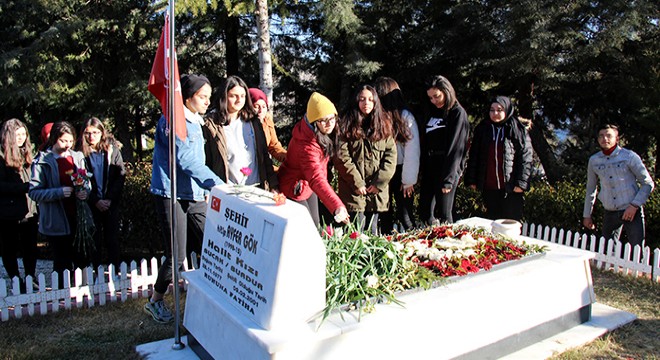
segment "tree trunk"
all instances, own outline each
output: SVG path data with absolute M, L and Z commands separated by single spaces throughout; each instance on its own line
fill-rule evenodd
M 227 75 L 239 75 L 239 54 L 238 37 L 240 25 L 240 19 L 236 16 L 228 16 L 225 26 L 225 39 L 226 53 Z
M 542 165 L 548 181 L 551 185 L 554 185 L 561 180 L 563 171 L 558 163 L 556 156 L 551 146 L 548 142 L 545 136 L 541 117 L 538 115 L 534 117 L 530 131 L 530 135 L 533 147 Z
M 530 81 L 528 88 L 520 92 L 521 96 L 518 102 L 519 112 L 520 116 L 527 119 L 531 119 L 532 123 L 529 132 L 530 137 L 532 141 L 532 145 L 542 165 L 548 181 L 551 185 L 555 185 L 560 180 L 563 172 L 559 164 L 553 149 L 545 137 L 543 120 L 540 115 L 534 113 L 533 109 L 534 89 L 534 82 Z
M 268 99 L 269 106 L 271 113 L 273 110 L 273 86 L 272 71 L 271 52 L 269 26 L 268 1 L 266 0 L 256 0 L 256 14 L 258 36 L 259 56 L 260 82 L 260 87 L 265 93 Z

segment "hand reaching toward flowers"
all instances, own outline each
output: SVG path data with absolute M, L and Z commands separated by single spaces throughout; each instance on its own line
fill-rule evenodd
M 364 187 L 361 187 L 357 189 L 356 189 L 355 193 L 359 195 L 366 195 L 367 193 L 367 188 L 363 186 Z
M 346 208 L 344 207 L 340 207 L 335 211 L 334 218 L 335 222 L 348 224 L 350 218 Z

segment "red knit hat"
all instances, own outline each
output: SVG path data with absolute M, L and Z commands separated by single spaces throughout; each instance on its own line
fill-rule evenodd
M 269 106 L 267 97 L 263 91 L 257 88 L 249 88 L 249 93 L 252 100 L 252 103 L 254 104 L 259 100 L 263 100 L 266 104 L 268 108 Z
M 49 122 L 44 125 L 41 130 L 40 137 L 41 142 L 44 143 L 48 140 L 50 133 L 54 123 L 53 122 Z

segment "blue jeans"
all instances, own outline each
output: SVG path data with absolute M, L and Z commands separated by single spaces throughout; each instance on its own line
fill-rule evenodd
M 607 239 L 613 239 L 618 241 L 620 239 L 622 228 L 626 229 L 627 239 L 633 248 L 636 245 L 643 246 L 645 235 L 645 228 L 643 208 L 640 207 L 632 221 L 623 221 L 622 216 L 625 210 L 615 211 L 604 211 L 602 234 Z

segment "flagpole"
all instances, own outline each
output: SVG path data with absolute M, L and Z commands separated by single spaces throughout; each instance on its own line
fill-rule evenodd
M 168 95 L 169 142 L 170 174 L 171 183 L 170 222 L 171 226 L 170 233 L 170 237 L 172 253 L 172 277 L 175 315 L 174 320 L 174 343 L 171 349 L 178 350 L 184 349 L 185 345 L 181 342 L 180 333 L 180 308 L 179 289 L 178 242 L 175 237 L 177 226 L 176 215 L 177 211 L 176 172 L 176 137 L 175 130 L 178 119 L 175 119 L 176 114 L 175 107 L 175 90 L 178 79 L 174 79 L 175 73 L 175 40 L 175 0 L 169 0 L 169 5 L 168 9 L 169 17 L 169 27 L 168 31 L 170 35 L 168 41 L 168 74 L 169 78 Z

